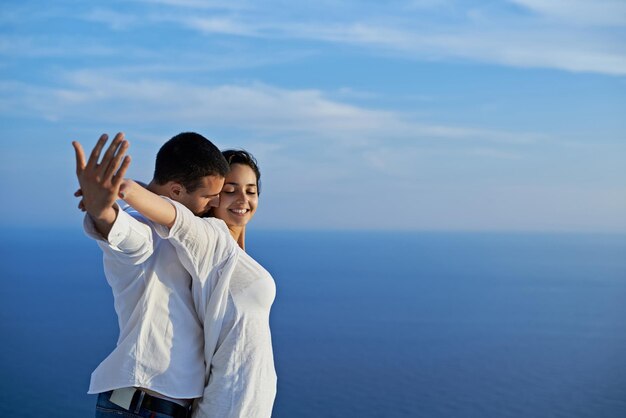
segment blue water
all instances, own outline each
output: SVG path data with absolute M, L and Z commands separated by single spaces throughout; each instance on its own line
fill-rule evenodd
M 273 416 L 279 418 L 348 417 L 496 417 L 500 418 L 583 417 L 626 418 L 626 235 L 319 232 L 250 232 L 248 251 L 272 273 L 277 283 L 277 298 L 272 311 L 272 328 L 279 388 Z M 118 335 L 110 291 L 103 278 L 99 249 L 78 230 L 17 231 L 5 230 L 0 233 L 0 336 L 0 417 L 93 417 L 94 397 L 86 394 L 90 373 L 111 350 Z

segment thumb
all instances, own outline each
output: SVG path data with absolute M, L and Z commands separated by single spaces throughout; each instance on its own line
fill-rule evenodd
M 124 199 L 125 199 L 127 191 L 129 190 L 129 187 L 125 179 L 121 184 L 119 189 L 118 194 L 119 198 Z

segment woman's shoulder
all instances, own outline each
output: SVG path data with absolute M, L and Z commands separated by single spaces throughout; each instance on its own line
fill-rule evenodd
M 202 220 L 221 232 L 228 233 L 230 236 L 230 233 L 227 226 L 223 220 L 218 218 L 212 217 L 203 217 Z
M 199 218 L 209 226 L 210 226 L 217 236 L 217 240 L 218 244 L 222 246 L 226 251 L 232 255 L 238 251 L 239 247 L 236 241 L 232 236 L 228 227 L 225 222 L 221 219 L 213 217 L 202 217 L 204 218 Z

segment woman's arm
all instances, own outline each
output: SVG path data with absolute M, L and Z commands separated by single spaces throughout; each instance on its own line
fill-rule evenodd
M 146 218 L 158 225 L 168 228 L 167 233 L 157 226 L 155 230 L 161 238 L 167 239 L 176 249 L 179 258 L 185 268 L 204 285 L 218 262 L 225 260 L 232 252 L 236 245 L 223 221 L 215 219 L 197 217 L 181 203 L 163 198 L 142 187 L 134 181 L 125 179 L 120 188 L 120 197 Z
M 141 186 L 133 180 L 125 179 L 120 188 L 120 196 L 123 200 L 148 219 L 156 223 L 169 228 L 173 226 L 176 219 L 176 211 L 174 206 L 168 201 Z

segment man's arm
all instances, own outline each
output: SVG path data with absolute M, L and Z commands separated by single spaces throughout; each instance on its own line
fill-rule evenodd
M 120 186 L 124 178 L 125 173 L 130 163 L 130 157 L 125 155 L 128 145 L 123 133 L 118 133 L 115 137 L 102 157 L 102 161 L 98 162 L 101 153 L 108 139 L 108 135 L 103 134 L 100 138 L 90 154 L 89 160 L 85 162 L 85 155 L 81 145 L 78 141 L 71 142 L 75 150 L 76 162 L 76 173 L 80 186 L 80 193 L 82 197 L 81 206 L 91 217 L 98 232 L 107 239 L 117 215 L 117 206 L 115 202 L 118 197 Z

